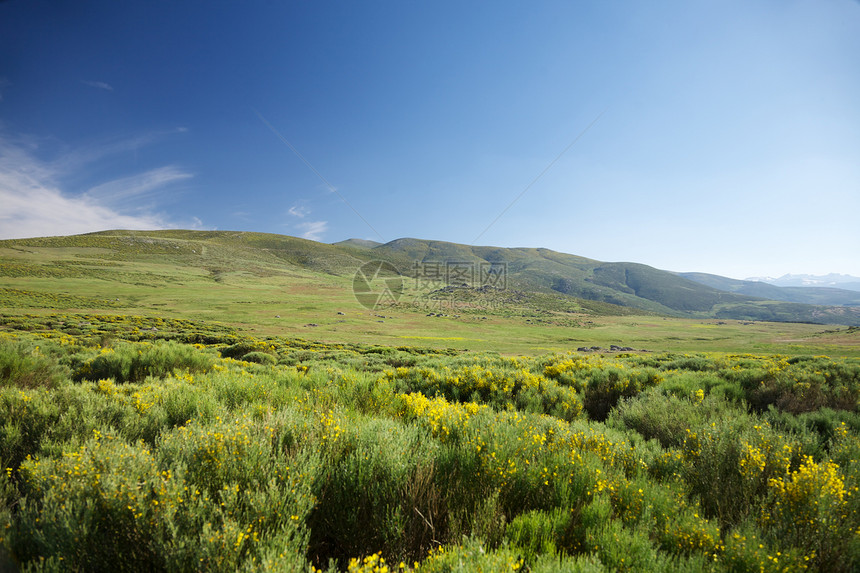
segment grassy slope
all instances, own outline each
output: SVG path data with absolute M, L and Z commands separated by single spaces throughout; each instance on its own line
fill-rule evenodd
M 817 293 L 815 297 L 800 300 L 797 292 L 793 295 L 796 300 L 787 300 L 784 293 L 777 300 L 785 301 L 776 312 L 771 304 L 754 293 L 735 292 L 731 289 L 720 290 L 719 286 L 689 279 L 677 274 L 634 263 L 607 263 L 544 249 L 477 247 L 437 241 L 410 239 L 397 239 L 387 244 L 363 250 L 398 265 L 402 272 L 409 272 L 412 261 L 433 262 L 457 261 L 462 262 L 486 261 L 506 264 L 508 286 L 527 291 L 556 292 L 574 297 L 610 303 L 673 316 L 717 317 L 744 320 L 771 320 L 860 325 L 860 309 L 829 306 L 812 308 L 811 304 L 844 304 L 824 293 Z
M 860 350 L 857 332 L 806 324 L 744 324 L 733 320 L 689 319 L 630 315 L 631 310 L 562 295 L 555 291 L 526 292 L 512 287 L 503 292 L 478 293 L 462 288 L 436 298 L 432 306 L 417 303 L 419 293 L 408 280 L 398 306 L 372 311 L 359 306 L 352 293 L 353 268 L 386 252 L 388 259 L 407 268 L 411 260 L 432 260 L 437 257 L 479 257 L 483 260 L 504 260 L 512 274 L 538 277 L 561 276 L 561 269 L 581 267 L 584 283 L 597 290 L 608 286 L 585 281 L 587 270 L 608 266 L 595 261 L 539 249 L 498 249 L 406 240 L 378 247 L 327 245 L 290 237 L 253 233 L 178 231 L 140 232 L 122 232 L 0 242 L 0 309 L 1 313 L 98 311 L 103 313 L 153 315 L 221 321 L 264 335 L 279 335 L 335 342 L 359 342 L 393 345 L 414 345 L 520 353 L 562 351 L 581 346 L 621 345 L 652 350 L 711 350 L 856 355 Z M 634 265 L 624 281 L 634 282 L 638 272 L 645 278 L 655 269 Z M 597 273 L 605 284 L 613 275 Z

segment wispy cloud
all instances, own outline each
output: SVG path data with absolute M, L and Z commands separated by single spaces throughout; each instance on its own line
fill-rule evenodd
M 114 88 L 110 84 L 101 81 L 97 81 L 81 80 L 81 84 L 82 83 L 88 86 L 108 91 L 114 91 Z
M 319 241 L 322 239 L 322 235 L 328 230 L 328 225 L 327 221 L 309 221 L 296 225 L 297 228 L 303 231 L 300 237 L 315 241 Z
M 124 215 L 108 208 L 92 203 L 84 199 L 66 197 L 57 189 L 42 187 L 28 190 L 27 195 L 22 195 L 15 190 L 6 187 L 7 181 L 0 176 L 0 200 L 5 206 L 0 218 L 0 239 L 77 234 L 99 230 L 118 229 L 157 229 L 171 226 L 159 215 Z
M 106 182 L 90 189 L 82 197 L 93 202 L 116 208 L 128 207 L 131 202 L 136 202 L 158 191 L 163 191 L 167 185 L 193 177 L 193 175 L 174 166 L 167 166 L 150 170 L 146 172 Z
M 0 239 L 75 234 L 110 229 L 154 229 L 184 226 L 202 227 L 201 221 L 195 218 L 183 225 L 157 212 L 150 206 L 142 207 L 134 201 L 153 194 L 176 182 L 190 178 L 191 174 L 172 166 L 157 168 L 142 173 L 105 182 L 80 195 L 73 195 L 63 190 L 62 183 L 68 161 L 66 156 L 49 163 L 40 160 L 33 155 L 33 147 L 0 136 L 0 212 Z M 91 157 L 104 156 L 104 151 L 90 150 Z
M 328 225 L 327 221 L 304 221 L 293 226 L 301 232 L 300 237 L 307 239 L 317 241 L 321 239 L 323 234 L 327 231 Z M 303 219 L 311 214 L 311 210 L 301 205 L 294 205 L 288 209 L 288 214 L 299 219 Z
M 311 212 L 307 208 L 300 206 L 291 206 L 288 211 L 289 214 L 299 218 L 303 218 Z
M 83 167 L 113 156 L 136 151 L 173 135 L 187 133 L 188 129 L 184 127 L 179 127 L 168 130 L 152 131 L 131 137 L 118 137 L 102 140 L 70 149 L 66 147 L 60 155 L 49 162 L 45 162 L 45 166 L 58 175 L 66 175 L 80 171 Z M 42 146 L 42 141 L 32 140 L 26 142 L 26 147 L 34 152 Z

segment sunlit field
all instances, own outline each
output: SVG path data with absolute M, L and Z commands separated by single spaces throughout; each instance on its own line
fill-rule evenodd
M 860 362 L 857 358 L 717 352 L 555 352 L 523 356 L 428 347 L 415 340 L 400 346 L 311 342 L 285 337 L 252 336 L 232 327 L 206 322 L 122 315 L 41 314 L 6 316 L 0 336 L 0 493 L 0 538 L 6 566 L 35 571 L 101 570 L 206 571 L 404 570 L 659 571 L 853 571 L 860 563 L 860 415 Z
M 860 573 L 860 68 L 860 1 L 555 2 L 77 2 L 0 0 L 0 573 L 604 573 Z

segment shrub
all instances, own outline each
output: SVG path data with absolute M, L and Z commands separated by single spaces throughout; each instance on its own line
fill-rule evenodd
M 0 393 L 0 461 L 3 470 L 8 467 L 15 469 L 22 463 L 27 456 L 38 453 L 45 438 L 53 432 L 61 414 L 60 409 L 47 393 L 30 390 L 24 391 L 11 388 L 1 388 Z
M 524 562 L 520 554 L 509 548 L 500 548 L 493 551 L 478 539 L 468 539 L 461 545 L 439 547 L 431 553 L 420 565 L 420 571 L 430 573 L 446 573 L 454 571 L 490 571 L 502 573 L 507 572 L 514 573 L 522 570 Z
M 143 448 L 132 446 L 106 435 L 103 442 L 97 438 L 61 459 L 29 460 L 22 468 L 27 496 L 22 502 L 18 516 L 9 535 L 13 557 L 22 562 L 39 559 L 61 559 L 68 570 L 164 570 L 165 555 L 159 553 L 154 537 L 159 514 L 158 503 L 164 507 L 177 502 L 175 498 L 169 501 L 177 492 L 167 490 L 152 456 Z
M 720 560 L 724 570 L 731 571 L 755 571 L 769 573 L 778 573 L 788 571 L 800 571 L 807 570 L 811 564 L 807 556 L 803 556 L 798 550 L 764 538 L 752 523 L 744 522 L 730 533 L 725 535 Z M 825 567 L 821 571 L 831 571 Z
M 700 355 L 686 356 L 686 355 L 662 364 L 661 368 L 665 370 L 683 370 L 697 372 L 716 370 L 717 366 L 712 360 Z
M 860 523 L 860 518 L 851 506 L 850 499 L 857 491 L 846 487 L 844 477 L 837 464 L 829 461 L 816 462 L 810 457 L 806 457 L 795 471 L 769 480 L 768 510 L 759 519 L 771 538 L 781 543 L 800 548 L 812 562 L 831 571 L 852 571 L 860 554 L 860 542 L 857 538 L 857 528 Z
M 250 340 L 236 343 L 220 350 L 221 356 L 226 358 L 243 359 L 243 357 L 252 352 L 263 352 L 274 355 L 274 346 L 258 340 Z
M 555 555 L 573 552 L 575 544 L 573 537 L 573 527 L 574 517 L 571 510 L 564 508 L 557 508 L 549 512 L 538 510 L 522 514 L 513 519 L 507 527 L 506 536 L 509 542 L 523 551 L 526 562 L 532 562 L 541 554 Z
M 470 402 L 486 404 L 497 410 L 504 410 L 511 406 L 528 412 L 551 414 L 566 420 L 573 420 L 581 413 L 582 405 L 575 389 L 564 386 L 555 381 L 533 373 L 525 368 L 514 368 L 509 364 L 497 364 L 495 368 L 478 364 L 470 364 L 451 369 L 447 367 L 441 369 L 428 367 L 410 368 L 401 367 L 386 373 L 387 377 L 395 382 L 396 389 L 404 393 L 419 392 L 428 396 L 439 396 L 453 402 Z
M 774 427 L 787 434 L 791 434 L 805 444 L 804 452 L 813 455 L 819 460 L 828 450 L 830 443 L 837 435 L 840 429 L 847 426 L 855 435 L 860 428 L 860 417 L 857 413 L 825 408 L 811 412 L 806 412 L 796 415 L 778 409 L 771 405 L 764 417 Z
M 196 349 L 192 346 L 171 341 L 157 341 L 152 344 L 122 344 L 114 348 L 102 349 L 97 356 L 83 364 L 75 374 L 76 380 L 88 380 L 113 379 L 117 382 L 141 382 L 149 376 L 163 378 L 177 371 L 202 372 L 210 370 L 214 363 L 214 357 L 207 353 Z
M 356 571 L 407 569 L 417 560 L 422 570 L 614 571 L 635 570 L 704 571 L 853 570 L 860 564 L 860 418 L 855 411 L 828 407 L 794 414 L 782 399 L 817 381 L 826 400 L 851 396 L 858 383 L 853 359 L 702 355 L 555 355 L 537 358 L 396 350 L 277 339 L 263 341 L 226 334 L 212 344 L 231 343 L 237 360 L 176 343 L 116 343 L 112 349 L 90 347 L 111 324 L 159 326 L 146 336 L 174 336 L 165 325 L 137 317 L 75 317 L 74 324 L 93 322 L 87 340 L 61 335 L 48 342 L 31 333 L 4 346 L 14 350 L 13 357 L 72 367 L 81 383 L 27 388 L 0 384 L 0 570 L 11 560 L 25 570 L 307 570 L 309 566 Z M 763 388 L 775 391 L 764 414 L 746 411 L 745 400 Z M 303 359 L 298 367 L 272 367 L 275 352 L 285 365 Z M 585 401 L 591 419 L 575 415 Z
M 584 551 L 595 553 L 606 568 L 615 571 L 653 571 L 662 569 L 666 561 L 665 557 L 661 556 L 644 531 L 637 528 L 625 528 L 620 521 L 611 519 L 612 508 L 610 500 L 604 495 L 597 495 L 582 511 L 582 534 Z
M 316 505 L 308 518 L 310 537 L 309 558 L 318 565 L 335 558 L 344 567 L 352 556 L 380 552 L 384 557 L 397 560 L 418 558 L 430 548 L 432 540 L 444 538 L 447 521 L 431 462 L 434 451 L 425 432 L 416 427 L 409 428 L 390 421 L 378 419 L 352 419 L 349 424 L 333 419 L 335 413 L 322 413 L 320 424 L 326 438 L 323 460 L 324 468 L 313 483 Z M 411 538 L 404 537 L 404 531 L 411 533 Z
M 33 347 L 20 342 L 0 341 L 0 387 L 12 386 L 23 389 L 46 388 L 53 388 L 58 385 L 63 376 L 62 370 L 54 360 L 42 354 L 38 346 Z
M 184 460 L 172 460 L 165 468 L 143 444 L 132 445 L 110 433 L 98 433 L 77 450 L 55 459 L 27 461 L 22 467 L 26 495 L 8 535 L 13 556 L 20 561 L 61 560 L 60 570 L 115 571 L 212 570 L 238 570 L 255 562 L 288 563 L 305 553 L 307 535 L 303 524 L 311 506 L 310 485 L 304 476 L 313 474 L 313 456 L 294 460 L 292 472 L 276 464 L 262 470 L 277 476 L 245 488 L 232 481 L 211 494 L 186 477 Z
M 619 428 L 628 428 L 634 430 L 647 439 L 657 439 L 663 447 L 677 447 L 684 443 L 687 430 L 695 430 L 720 420 L 727 420 L 743 413 L 720 397 L 699 395 L 695 393 L 685 398 L 663 394 L 660 389 L 650 389 L 636 397 L 625 401 L 614 410 L 608 420 L 608 425 Z
M 776 432 L 765 423 L 757 424 L 748 418 L 739 417 L 734 420 L 718 422 L 697 431 L 687 430 L 681 450 L 683 462 L 680 472 L 692 499 L 698 499 L 706 517 L 717 519 L 723 532 L 740 523 L 757 508 L 768 492 L 768 481 L 785 473 L 791 465 L 792 457 L 798 451 L 795 443 Z
M 261 364 L 267 364 L 272 365 L 277 362 L 277 358 L 273 355 L 268 353 L 256 351 L 253 351 L 246 354 L 242 357 L 242 360 L 249 362 Z
M 609 367 L 591 371 L 589 380 L 584 393 L 583 406 L 591 420 L 604 421 L 607 417 L 612 408 L 616 406 L 621 398 L 629 398 L 637 395 L 643 390 L 658 384 L 663 378 L 656 371 L 649 369 L 630 371 L 615 367 Z

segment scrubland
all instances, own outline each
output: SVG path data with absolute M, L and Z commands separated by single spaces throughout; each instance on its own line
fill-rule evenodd
M 287 571 L 292 570 L 419 571 L 851 571 L 860 566 L 860 359 L 846 357 L 708 352 L 553 353 L 523 357 L 426 347 L 323 343 L 280 337 L 257 337 L 214 323 L 123 315 L 44 314 L 4 317 L 0 327 L 0 565 L 31 571 Z

